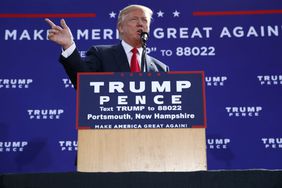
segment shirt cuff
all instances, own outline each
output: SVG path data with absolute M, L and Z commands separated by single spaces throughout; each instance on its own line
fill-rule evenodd
M 70 55 L 71 57 L 71 55 L 74 51 L 76 47 L 75 43 L 73 43 L 70 47 L 65 50 L 64 51 L 63 49 L 61 54 L 64 58 L 68 58 Z

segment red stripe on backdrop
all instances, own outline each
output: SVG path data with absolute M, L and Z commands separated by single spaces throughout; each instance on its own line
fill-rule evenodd
M 0 14 L 0 18 L 92 18 L 96 17 L 96 14 L 94 13 L 49 13 L 45 14 L 43 13 L 41 14 Z
M 244 11 L 208 11 L 204 12 L 204 11 L 193 12 L 192 15 L 195 16 L 218 16 L 235 15 L 251 15 L 268 14 L 282 14 L 282 10 L 246 10 Z

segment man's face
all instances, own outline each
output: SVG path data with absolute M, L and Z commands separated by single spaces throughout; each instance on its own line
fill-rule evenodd
M 133 9 L 135 10 L 131 10 L 128 14 L 127 13 L 124 17 L 120 25 L 119 26 L 119 30 L 123 37 L 123 40 L 128 43 L 132 46 L 136 47 L 140 47 L 141 45 L 140 35 L 142 31 L 147 32 L 149 31 L 149 27 L 150 21 L 149 19 L 141 9 Z

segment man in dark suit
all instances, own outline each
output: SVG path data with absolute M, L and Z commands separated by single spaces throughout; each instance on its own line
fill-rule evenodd
M 152 14 L 153 14 L 152 10 L 147 7 L 140 5 L 130 5 L 121 10 L 119 14 L 117 26 L 121 42 L 115 45 L 92 46 L 86 54 L 86 58 L 83 60 L 81 59 L 75 44 L 72 38 L 71 32 L 64 19 L 60 21 L 61 26 L 54 24 L 50 19 L 45 19 L 51 28 L 49 32 L 48 39 L 60 45 L 63 49 L 63 51 L 60 60 L 73 84 L 76 85 L 76 76 L 77 72 L 140 72 L 165 72 L 170 70 L 166 65 L 154 58 L 148 55 L 146 55 L 144 59 L 141 54 L 144 54 L 144 48 L 142 48 L 143 42 L 141 38 L 141 33 L 149 32 Z M 131 66 L 132 56 L 137 56 L 138 65 Z M 137 49 L 134 55 L 133 48 Z

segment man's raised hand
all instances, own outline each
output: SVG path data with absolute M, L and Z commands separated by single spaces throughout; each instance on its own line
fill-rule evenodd
M 61 19 L 60 22 L 61 27 L 55 24 L 50 19 L 46 18 L 45 20 L 49 25 L 51 28 L 49 31 L 48 35 L 48 39 L 58 44 L 64 49 L 66 49 L 70 47 L 73 43 L 73 38 L 71 32 L 64 19 Z

